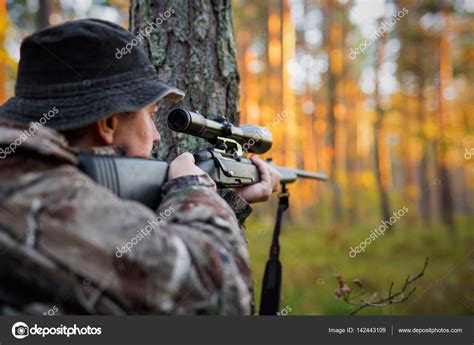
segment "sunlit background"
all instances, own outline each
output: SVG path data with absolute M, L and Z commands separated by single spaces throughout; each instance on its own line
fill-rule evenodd
M 291 187 L 291 210 L 287 216 L 282 237 L 282 260 L 284 268 L 282 308 L 289 307 L 289 314 L 345 314 L 354 309 L 333 295 L 338 286 L 336 276 L 342 274 L 351 289 L 367 291 L 360 297 L 368 299 L 386 295 L 391 281 L 399 290 L 408 274 L 415 275 L 422 269 L 425 257 L 430 257 L 430 262 L 424 276 L 414 283 L 417 289 L 407 302 L 379 308 L 365 308 L 360 314 L 474 314 L 474 197 L 474 92 L 474 0 L 400 1 L 234 0 L 233 7 L 235 37 L 241 82 L 241 123 L 265 124 L 272 132 L 275 144 L 270 154 L 278 164 L 310 170 L 328 172 L 331 182 L 299 182 Z M 63 0 L 0 1 L 0 104 L 13 95 L 21 39 L 39 28 L 73 19 L 91 17 L 109 20 L 128 28 L 129 1 Z M 256 298 L 258 306 L 260 284 L 269 244 L 276 202 L 257 206 L 247 228 L 256 284 Z M 379 237 L 355 258 L 349 258 L 348 251 L 369 236 L 370 232 L 405 205 L 409 210 L 383 237 Z M 371 40 L 383 25 L 387 34 Z M 355 279 L 363 281 L 361 289 L 351 282 Z

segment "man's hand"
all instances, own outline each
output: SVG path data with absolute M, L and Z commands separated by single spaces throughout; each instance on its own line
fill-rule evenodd
M 174 159 L 171 163 L 169 167 L 168 176 L 168 181 L 182 176 L 193 175 L 198 175 L 207 174 L 201 169 L 195 165 L 195 161 L 194 157 L 191 153 L 187 152 L 180 155 Z M 214 184 L 214 190 L 216 189 Z
M 258 169 L 260 173 L 261 177 L 261 181 L 256 184 L 238 188 L 235 188 L 234 191 L 248 202 L 251 203 L 266 201 L 269 199 L 273 192 L 276 192 L 280 183 L 281 177 L 280 173 L 273 167 L 261 159 L 256 156 L 249 157 Z
M 273 193 L 277 191 L 281 178 L 281 176 L 276 169 L 256 156 L 249 157 L 260 172 L 261 181 L 256 184 L 238 188 L 234 188 L 234 191 L 248 202 L 253 203 L 267 201 Z M 183 153 L 171 162 L 168 173 L 168 180 L 188 175 L 201 175 L 206 173 L 203 170 L 196 166 L 194 158 L 191 153 Z

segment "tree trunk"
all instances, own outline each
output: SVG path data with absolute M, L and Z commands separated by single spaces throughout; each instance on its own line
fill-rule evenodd
M 383 60 L 383 49 L 387 34 L 386 34 L 378 40 L 375 64 L 375 88 L 374 95 L 377 118 L 374 124 L 374 142 L 375 172 L 377 184 L 379 192 L 381 207 L 381 215 L 384 220 L 388 220 L 392 216 L 386 182 L 387 176 L 382 175 L 384 170 L 381 161 L 381 157 L 384 153 L 383 146 L 383 138 L 382 127 L 384 114 L 384 110 L 382 109 L 380 97 L 380 81 L 379 70 Z M 379 24 L 380 27 L 381 20 Z
M 427 122 L 427 116 L 425 112 L 425 100 L 424 96 L 425 80 L 425 75 L 423 67 L 423 64 L 418 64 L 416 69 L 418 80 L 418 90 L 417 101 L 418 105 L 417 114 L 417 118 L 423 146 L 419 170 L 420 191 L 419 204 L 420 212 L 424 223 L 430 225 L 432 216 L 431 214 L 430 199 L 431 199 L 430 186 L 428 181 L 429 155 L 429 148 L 431 144 L 431 140 L 425 134 L 425 125 Z M 421 41 L 417 48 L 417 60 L 422 61 L 423 56 L 425 56 Z
M 38 11 L 36 15 L 36 29 L 39 30 L 44 29 L 50 26 L 50 22 L 49 19 L 51 12 L 51 5 L 50 0 L 39 0 L 39 6 Z
M 333 64 L 335 64 L 334 57 L 329 53 L 328 63 L 327 82 L 327 111 L 328 131 L 327 135 L 330 154 L 329 160 L 330 174 L 330 178 L 332 190 L 332 203 L 334 218 L 337 224 L 341 222 L 342 212 L 341 193 L 338 181 L 337 170 L 336 150 L 337 126 L 335 114 L 336 100 L 336 92 L 338 80 L 334 70 Z M 326 9 L 326 14 L 325 18 L 326 24 L 325 31 L 326 37 L 327 51 L 332 52 L 335 46 L 333 25 L 335 20 L 334 7 L 338 5 L 332 3 L 328 3 Z
M 6 24 L 0 27 L 0 103 L 2 104 L 6 101 L 7 97 L 7 86 L 6 88 L 7 82 L 7 57 L 8 55 L 5 48 L 4 44 L 6 36 L 7 28 Z M 0 0 L 0 22 L 5 23 L 7 19 L 7 7 L 6 0 Z
M 186 92 L 186 97 L 178 106 L 199 112 L 209 119 L 221 114 L 236 125 L 239 121 L 239 78 L 235 54 L 235 47 L 232 22 L 231 0 L 203 0 L 199 1 L 181 0 L 174 1 L 172 5 L 164 1 L 147 1 L 131 0 L 130 15 L 130 30 L 135 36 L 153 23 L 153 30 L 145 41 L 145 48 L 160 77 L 166 82 L 179 88 Z M 193 137 L 172 132 L 167 127 L 166 120 L 169 110 L 177 106 L 176 104 L 163 104 L 160 108 L 156 125 L 161 135 L 161 142 L 155 153 L 158 158 L 170 161 L 179 154 L 186 151 L 193 151 L 204 146 L 204 142 Z
M 439 194 L 440 202 L 440 213 L 442 222 L 447 226 L 452 235 L 456 234 L 453 212 L 453 205 L 451 191 L 451 186 L 448 168 L 447 155 L 448 146 L 446 140 L 444 130 L 446 126 L 447 109 L 444 97 L 444 90 L 449 85 L 452 73 L 452 64 L 450 56 L 451 52 L 449 39 L 447 33 L 449 30 L 449 25 L 446 25 L 449 16 L 446 2 L 442 1 L 441 6 L 443 22 L 444 27 L 440 30 L 439 45 L 439 74 L 438 97 L 438 117 L 437 119 L 439 131 L 439 138 L 437 142 L 435 150 L 440 190 Z

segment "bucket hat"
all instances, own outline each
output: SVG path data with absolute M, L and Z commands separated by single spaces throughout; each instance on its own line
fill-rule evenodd
M 184 98 L 184 92 L 161 81 L 155 68 L 132 34 L 117 24 L 97 19 L 82 19 L 51 27 L 28 36 L 22 42 L 20 50 L 20 59 L 14 96 L 0 107 L 0 118 L 24 123 L 35 122 L 44 119 L 45 114 L 50 114 L 45 125 L 58 130 L 67 130 L 81 128 L 113 113 L 135 111 L 163 98 L 168 98 L 176 101 Z

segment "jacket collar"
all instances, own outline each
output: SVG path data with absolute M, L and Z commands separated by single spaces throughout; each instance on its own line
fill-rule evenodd
M 83 152 L 100 155 L 122 156 L 125 153 L 119 147 L 111 146 L 95 147 L 85 150 L 81 150 L 69 146 L 67 141 L 64 136 L 55 130 L 44 126 L 38 123 L 25 124 L 6 120 L 0 120 L 0 159 L 6 158 L 10 155 L 14 155 L 17 151 L 28 151 L 46 157 L 55 158 L 62 161 L 65 161 L 70 164 L 77 165 L 78 161 L 75 155 L 79 152 Z

